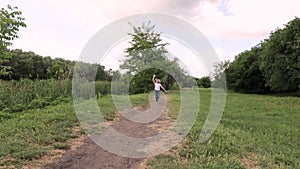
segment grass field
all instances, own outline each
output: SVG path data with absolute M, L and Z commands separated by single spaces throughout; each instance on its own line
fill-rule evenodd
M 153 168 L 198 168 L 290 168 L 300 168 L 300 121 L 300 97 L 282 97 L 228 93 L 227 97 L 225 110 L 221 121 L 216 130 L 208 141 L 202 144 L 198 142 L 198 137 L 202 128 L 210 106 L 210 90 L 206 89 L 200 89 L 200 108 L 197 121 L 188 135 L 181 144 L 164 154 L 152 158 L 147 161 L 147 165 Z M 0 166 L 14 166 L 18 168 L 31 163 L 33 159 L 37 159 L 47 154 L 54 149 L 67 149 L 71 146 L 65 142 L 70 138 L 77 138 L 81 133 L 76 134 L 72 133 L 72 128 L 79 125 L 72 102 L 38 109 L 27 110 L 19 113 L 11 114 L 0 114 Z M 105 118 L 109 120 L 114 119 L 116 110 L 110 96 L 100 96 L 97 101 Z M 181 98 L 179 92 L 172 92 L 168 94 L 169 100 L 168 106 L 170 117 L 176 118 L 180 106 Z M 131 96 L 131 100 L 135 106 L 148 104 L 148 95 L 141 94 Z
M 170 168 L 193 168 L 197 169 L 202 168 L 291 168 L 300 168 L 300 97 L 277 97 L 271 96 L 228 93 L 227 97 L 225 110 L 221 121 L 216 130 L 208 141 L 202 144 L 198 142 L 198 137 L 202 128 L 210 106 L 210 90 L 204 89 L 200 89 L 200 109 L 197 121 L 192 129 L 186 138 L 182 143 L 165 154 L 159 155 L 147 161 L 147 164 L 153 168 L 163 169 Z M 174 93 L 169 95 L 170 99 L 168 106 L 170 110 L 170 116 L 175 118 L 180 105 L 180 93 Z
M 69 138 L 77 138 L 81 133 L 72 134 L 72 128 L 79 125 L 75 111 L 72 102 L 53 106 L 49 106 L 42 109 L 37 109 L 27 110 L 20 113 L 2 115 L 0 126 L 0 166 L 13 166 L 20 169 L 22 166 L 30 164 L 33 159 L 37 159 L 47 154 L 54 149 L 66 149 L 71 146 L 66 144 L 66 142 Z M 105 119 L 112 120 L 115 116 L 116 109 L 113 104 L 112 97 L 108 95 L 100 97 L 97 101 L 99 106 L 103 108 L 101 111 Z M 148 104 L 148 98 L 143 94 L 130 96 L 130 98 L 134 106 L 144 105 Z

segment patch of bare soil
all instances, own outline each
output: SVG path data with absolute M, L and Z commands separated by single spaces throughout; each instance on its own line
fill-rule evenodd
M 259 157 L 259 155 L 254 153 L 250 153 L 248 156 L 241 159 L 240 158 L 241 163 L 245 168 L 250 169 L 261 169 L 261 168 L 258 161 Z
M 63 169 L 67 168 L 78 169 L 122 169 L 126 168 L 137 169 L 146 169 L 150 168 L 146 166 L 146 159 L 140 158 L 132 158 L 122 157 L 111 153 L 105 150 L 99 146 L 89 137 L 84 136 L 79 142 L 81 143 L 73 143 L 78 146 L 69 150 L 61 156 L 52 160 L 44 160 L 44 165 L 40 168 L 49 169 Z M 166 114 L 165 110 L 155 121 L 147 123 L 137 123 L 129 120 L 120 115 L 116 119 L 114 122 L 110 123 L 111 127 L 112 127 L 119 132 L 128 136 L 139 138 L 143 138 L 153 136 L 158 134 L 166 130 L 172 123 L 170 118 Z M 135 108 L 135 110 L 146 110 L 150 107 L 141 107 L 139 108 Z

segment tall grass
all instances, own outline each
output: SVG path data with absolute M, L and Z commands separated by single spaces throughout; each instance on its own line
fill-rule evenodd
M 19 81 L 12 80 L 12 81 L 0 81 L 0 122 L 3 115 L 9 113 L 20 112 L 26 110 L 38 108 L 42 108 L 51 105 L 56 105 L 62 102 L 70 102 L 72 99 L 72 81 L 68 79 L 64 80 L 57 80 L 53 79 L 43 80 L 38 80 L 34 81 L 27 79 L 23 79 Z M 88 98 L 97 96 L 97 98 L 111 93 L 111 83 L 106 81 L 96 81 L 95 83 L 91 82 L 88 84 L 78 84 L 82 86 L 79 87 L 80 91 L 76 91 L 80 96 L 84 98 Z M 114 90 L 122 94 L 120 91 L 124 90 L 122 86 L 114 85 Z M 93 83 L 94 93 L 90 94 L 88 87 L 83 86 L 85 85 L 90 86 L 91 83 Z
M 52 104 L 56 104 L 55 100 L 61 99 L 60 102 L 64 98 L 70 98 L 71 94 L 71 80 L 62 80 L 58 81 L 53 79 L 45 80 L 34 81 L 27 79 L 23 79 L 19 81 L 11 80 L 13 81 L 0 81 L 1 86 L 0 87 L 0 111 L 8 113 L 16 112 L 20 112 L 24 110 L 35 108 L 41 108 Z

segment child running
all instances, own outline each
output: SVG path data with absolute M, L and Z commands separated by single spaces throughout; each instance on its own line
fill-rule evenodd
M 156 77 L 155 73 L 152 78 L 152 80 L 154 84 L 155 96 L 156 102 L 157 104 L 160 97 L 160 88 L 161 88 L 166 92 L 167 92 L 165 88 L 160 84 L 160 80 L 154 77 Z

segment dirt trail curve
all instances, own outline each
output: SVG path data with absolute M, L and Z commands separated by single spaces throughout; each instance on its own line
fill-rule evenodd
M 144 159 L 122 157 L 111 153 L 103 149 L 99 146 L 89 137 L 87 137 L 81 146 L 74 150 L 70 150 L 65 153 L 61 158 L 55 159 L 49 164 L 44 165 L 42 168 L 47 169 L 63 169 L 67 168 L 74 169 L 120 169 L 129 168 L 134 169 L 141 168 L 145 168 L 140 165 Z M 118 117 L 111 125 L 114 129 L 121 133 L 131 137 L 143 138 L 153 136 L 164 131 L 164 129 L 168 128 L 171 124 L 170 120 L 167 116 L 165 110 L 162 111 L 156 120 L 148 123 L 135 123 L 120 115 Z M 161 109 L 165 109 L 166 99 L 162 97 L 159 103 L 152 103 L 152 106 Z M 143 109 L 147 113 L 155 113 L 147 110 L 149 107 Z M 130 111 L 134 112 L 137 109 L 131 109 Z M 154 111 L 159 109 L 150 110 Z

